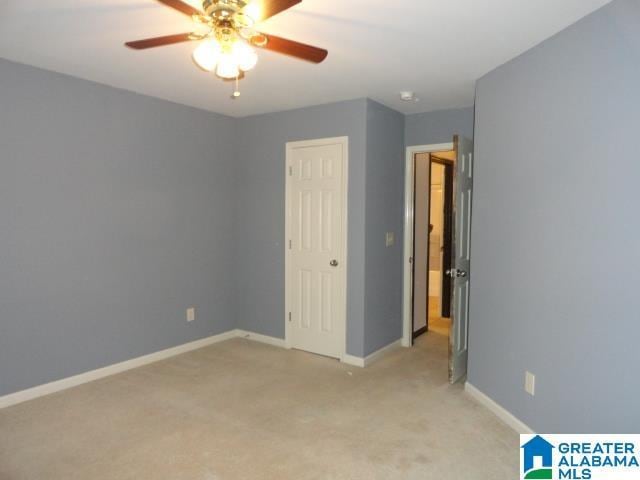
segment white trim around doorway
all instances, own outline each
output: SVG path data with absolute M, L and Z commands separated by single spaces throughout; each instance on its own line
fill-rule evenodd
M 405 182 L 404 248 L 403 259 L 403 326 L 402 347 L 412 347 L 412 276 L 412 262 L 414 238 L 414 223 L 415 167 L 414 158 L 416 154 L 423 153 L 429 153 L 455 150 L 454 142 L 447 143 L 415 146 L 410 146 L 406 148 Z

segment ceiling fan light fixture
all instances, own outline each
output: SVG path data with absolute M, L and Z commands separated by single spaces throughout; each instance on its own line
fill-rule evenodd
M 285 11 L 302 2 L 302 0 L 197 0 L 156 0 L 164 5 L 188 16 L 193 20 L 193 28 L 192 32 L 143 39 L 124 43 L 128 47 L 135 50 L 143 50 L 188 42 L 201 42 L 192 53 L 192 59 L 197 67 L 207 72 L 213 72 L 224 80 L 243 79 L 246 72 L 255 68 L 259 58 L 254 48 L 261 48 L 317 64 L 323 62 L 327 56 L 327 50 L 273 35 L 266 35 L 253 29 L 254 22 L 264 20 Z M 202 4 L 197 8 L 195 3 Z
M 232 53 L 223 53 L 220 57 L 217 64 L 216 75 L 224 79 L 230 79 L 238 77 L 240 74 L 240 70 L 237 62 Z
M 214 38 L 209 38 L 201 43 L 194 51 L 192 55 L 192 58 L 194 62 L 198 67 L 207 72 L 211 72 L 215 70 L 218 63 L 222 56 L 222 48 L 219 42 Z
M 251 32 L 253 33 L 250 37 L 250 41 L 252 45 L 259 47 L 263 47 L 267 45 L 268 41 L 268 38 L 263 34 L 259 33 L 255 33 Z
M 232 50 L 232 55 L 235 59 L 240 70 L 245 71 L 245 72 L 251 70 L 256 66 L 258 59 L 257 54 L 253 48 L 244 41 L 238 41 L 234 43 Z
M 262 19 L 263 15 L 263 11 L 262 7 L 261 2 L 257 1 L 252 1 L 244 7 L 243 11 L 245 15 L 246 15 L 252 19 L 252 21 L 258 21 Z

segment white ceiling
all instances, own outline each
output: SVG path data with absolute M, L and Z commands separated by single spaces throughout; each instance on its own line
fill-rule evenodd
M 195 44 L 184 44 L 144 51 L 132 51 L 123 46 L 123 42 L 154 36 L 190 31 L 191 19 L 152 0 L 0 0 L 0 57 L 56 71 L 137 92 L 233 116 L 243 116 L 362 97 L 369 97 L 405 113 L 414 113 L 472 105 L 476 79 L 609 2 L 610 0 L 375 0 L 305 0 L 297 6 L 261 24 L 263 31 L 327 48 L 330 55 L 323 65 L 315 65 L 261 50 L 259 64 L 241 83 L 242 97 L 235 101 L 230 99 L 231 85 L 197 69 L 189 58 Z M 400 102 L 398 92 L 413 89 L 422 101 L 414 104 Z M 196 6 L 199 0 L 187 0 Z

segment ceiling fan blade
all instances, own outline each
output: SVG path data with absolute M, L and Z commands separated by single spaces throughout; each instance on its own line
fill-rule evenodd
M 302 2 L 302 0 L 262 0 L 257 2 L 256 3 L 256 7 L 259 8 L 259 18 L 253 18 L 257 21 L 262 21 L 267 19 L 278 14 Z
M 190 5 L 179 0 L 156 0 L 163 4 L 180 12 L 190 16 L 197 15 L 201 15 L 202 13 L 201 11 L 195 8 Z
M 328 51 L 320 48 L 272 35 L 260 34 L 267 38 L 267 43 L 262 48 L 294 57 L 314 63 L 320 63 L 324 61 L 328 55 Z
M 151 38 L 135 41 L 124 43 L 128 47 L 137 50 L 141 50 L 158 47 L 191 41 L 193 40 L 192 33 L 184 33 L 180 34 Z

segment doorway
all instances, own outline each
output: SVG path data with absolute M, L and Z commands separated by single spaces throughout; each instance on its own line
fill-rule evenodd
M 439 331 L 448 336 L 450 326 L 452 278 L 446 273 L 451 270 L 453 247 L 453 187 L 455 152 L 450 151 L 430 153 L 430 195 L 429 218 L 428 269 L 428 312 L 427 325 Z
M 409 348 L 420 335 L 442 335 L 442 341 L 448 343 L 449 379 L 453 383 L 466 376 L 468 343 L 467 338 L 469 315 L 470 235 L 473 165 L 473 143 L 466 139 L 455 135 L 453 143 L 412 147 L 407 148 L 405 196 L 405 227 L 403 305 L 403 345 Z
M 453 168 L 455 161 L 455 152 L 450 150 L 435 152 L 419 152 L 414 157 L 414 231 L 413 254 L 413 297 L 412 336 L 414 340 L 429 331 L 448 336 L 451 299 L 451 278 L 444 273 L 451 269 L 453 198 Z

